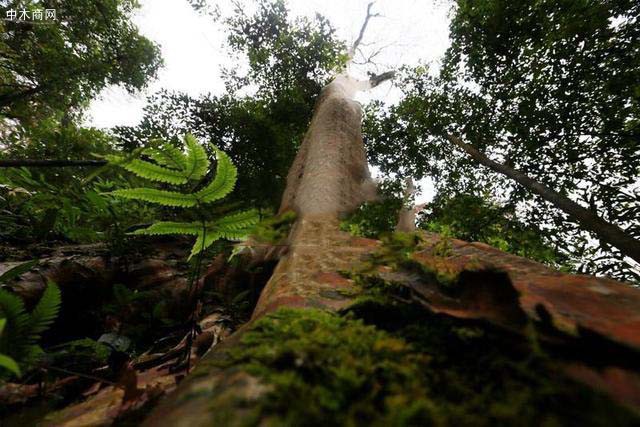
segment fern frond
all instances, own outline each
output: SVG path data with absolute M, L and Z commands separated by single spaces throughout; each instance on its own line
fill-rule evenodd
M 187 222 L 157 222 L 144 229 L 139 229 L 130 234 L 141 235 L 170 235 L 174 234 L 193 235 L 199 235 L 202 231 L 203 228 L 201 223 L 197 222 L 185 223 Z
M 221 229 L 230 230 L 237 230 L 250 228 L 258 223 L 260 219 L 259 212 L 254 209 L 244 211 L 232 214 L 219 218 L 213 223 L 211 225 Z
M 187 159 L 183 152 L 178 148 L 169 143 L 165 143 L 159 148 L 148 148 L 143 151 L 144 154 L 159 164 L 166 167 L 183 171 L 186 169 L 187 163 Z
M 207 230 L 203 237 L 203 232 L 198 234 L 196 241 L 193 246 L 190 254 L 188 258 L 190 260 L 194 256 L 206 249 L 213 244 L 216 240 L 220 239 L 220 235 L 213 230 Z
M 29 261 L 20 264 L 6 271 L 0 275 L 0 283 L 7 283 L 11 280 L 29 271 L 40 262 L 37 258 L 33 260 Z
M 184 169 L 186 179 L 199 180 L 205 175 L 209 168 L 209 162 L 206 151 L 203 146 L 199 144 L 195 137 L 188 133 L 184 138 L 184 142 L 187 150 L 186 157 L 186 166 Z
M 0 318 L 5 318 L 7 327 L 0 337 L 0 353 L 4 354 L 19 362 L 20 364 L 24 364 L 25 356 L 29 354 L 29 348 L 31 344 L 28 339 L 29 333 L 29 316 L 25 309 L 24 303 L 21 298 L 0 288 Z
M 54 321 L 59 311 L 61 303 L 61 294 L 57 285 L 52 281 L 48 281 L 47 287 L 39 301 L 29 316 L 29 336 L 28 338 L 31 343 L 35 343 L 40 337 L 41 333 L 48 329 Z
M 27 331 L 29 323 L 29 316 L 25 308 L 23 300 L 19 297 L 3 289 L 0 289 L 0 317 L 7 319 L 8 328 L 8 332 L 2 341 L 13 341 L 13 339 L 23 335 Z
M 0 366 L 6 369 L 13 374 L 18 377 L 23 374 L 20 373 L 20 368 L 14 359 L 8 356 L 0 353 Z M 0 338 L 4 329 L 4 328 L 7 323 L 7 319 L 0 319 Z
M 233 241 L 239 241 L 246 240 L 251 233 L 252 228 L 238 229 L 231 229 L 217 228 L 216 231 L 221 238 Z
M 0 355 L 0 367 L 4 367 L 18 377 L 22 376 L 21 375 L 20 369 L 17 363 L 11 357 L 1 354 Z
M 214 147 L 217 160 L 216 175 L 213 181 L 204 188 L 196 193 L 195 196 L 203 203 L 209 203 L 220 199 L 224 197 L 232 191 L 235 185 L 237 178 L 237 170 L 226 153 Z
M 188 134 L 184 138 L 186 154 L 168 143 L 160 147 L 147 148 L 142 152 L 156 163 L 138 159 L 124 158 L 117 156 L 110 156 L 109 160 L 144 178 L 172 184 L 183 184 L 190 180 L 199 180 L 207 174 L 210 164 L 205 150 L 192 135 Z M 214 147 L 217 162 L 215 178 L 202 189 L 194 193 L 188 194 L 172 191 L 149 188 L 136 188 L 116 190 L 108 194 L 121 198 L 139 200 L 166 206 L 188 208 L 216 201 L 228 195 L 234 189 L 237 178 L 237 170 L 226 153 Z M 130 234 L 145 235 L 187 234 L 196 236 L 196 241 L 191 251 L 190 258 L 212 245 L 217 240 L 221 238 L 236 240 L 244 238 L 259 219 L 257 211 L 251 210 L 226 216 L 213 223 L 207 224 L 205 230 L 199 222 L 188 223 L 182 222 L 158 222 L 144 229 L 138 230 Z
M 134 159 L 130 161 L 122 164 L 120 166 L 129 171 L 143 178 L 153 181 L 167 183 L 177 185 L 186 183 L 187 179 L 183 171 L 179 170 L 170 169 L 166 167 L 139 159 Z
M 186 194 L 170 191 L 153 189 L 151 188 L 134 188 L 132 189 L 124 189 L 118 190 L 108 193 L 114 196 L 129 199 L 139 200 L 166 206 L 177 207 L 194 207 L 197 203 L 197 198 L 192 194 Z

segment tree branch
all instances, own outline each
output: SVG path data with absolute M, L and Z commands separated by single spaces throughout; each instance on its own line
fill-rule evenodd
M 366 29 L 370 19 L 373 17 L 381 16 L 377 13 L 373 14 L 371 13 L 371 9 L 375 2 L 370 2 L 367 6 L 367 14 L 364 22 L 360 30 L 359 34 L 357 38 L 354 42 L 349 52 L 349 62 L 351 62 L 355 56 L 357 49 L 362 41 Z
M 45 160 L 23 159 L 21 160 L 0 160 L 0 168 L 32 167 L 78 167 L 87 166 L 94 167 L 103 166 L 109 163 L 105 160 Z
M 371 75 L 369 81 L 372 88 L 373 88 L 384 82 L 384 81 L 392 79 L 395 75 L 396 72 L 393 69 L 392 71 L 388 71 L 377 75 Z

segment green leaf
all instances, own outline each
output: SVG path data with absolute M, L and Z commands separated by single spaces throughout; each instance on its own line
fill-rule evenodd
M 172 191 L 160 190 L 149 188 L 134 188 L 132 189 L 126 189 L 118 190 L 108 193 L 114 196 L 129 199 L 140 200 L 165 206 L 180 207 L 194 207 L 197 203 L 197 198 L 192 194 L 185 194 Z
M 29 316 L 29 324 L 30 340 L 34 342 L 40 338 L 40 334 L 49 328 L 54 321 L 59 311 L 61 303 L 61 294 L 57 285 L 50 280 L 43 294 L 38 303 Z
M 159 164 L 166 167 L 183 171 L 186 169 L 187 163 L 187 159 L 180 149 L 169 143 L 165 143 L 159 148 L 148 148 L 143 151 L 144 154 Z
M 200 145 L 194 136 L 188 133 L 184 138 L 185 145 L 187 149 L 187 160 L 185 170 L 185 178 L 193 180 L 199 180 L 205 175 L 209 168 L 209 161 L 205 150 L 202 145 Z
M 198 199 L 204 203 L 209 203 L 220 199 L 226 196 L 233 190 L 237 179 L 237 170 L 226 153 L 214 147 L 216 154 L 217 162 L 216 175 L 214 180 L 204 188 L 195 194 Z
M 236 230 L 238 229 L 230 229 L 218 228 L 214 231 L 219 234 L 220 238 L 223 238 L 228 240 L 237 241 L 241 241 L 246 239 L 251 233 L 251 228 Z
M 217 240 L 222 236 L 213 230 L 207 230 L 207 232 L 203 234 L 204 233 L 199 234 L 189 256 L 189 260 L 194 256 L 206 249 L 210 246 Z
M 3 367 L 10 371 L 14 374 L 19 377 L 21 376 L 21 372 L 19 367 L 17 363 L 11 357 L 1 354 L 0 355 L 0 367 Z
M 198 235 L 202 233 L 203 227 L 201 223 L 197 222 L 185 223 L 187 222 L 157 222 L 144 229 L 139 229 L 130 234 L 143 235 L 170 235 L 175 234 Z
M 4 272 L 0 277 L 0 283 L 7 283 L 11 280 L 31 270 L 35 266 L 39 263 L 39 259 L 35 259 L 18 265 Z
M 244 211 L 228 215 L 218 219 L 210 225 L 218 228 L 228 230 L 235 230 L 246 229 L 255 225 L 259 222 L 260 218 L 259 212 L 254 209 Z
M 29 323 L 29 316 L 26 311 L 24 304 L 21 298 L 3 289 L 0 289 L 0 317 L 7 319 L 9 326 L 9 332 L 7 335 L 10 339 L 21 335 L 27 330 Z M 1 341 L 5 341 L 5 336 Z
M 174 170 L 153 163 L 138 159 L 134 159 L 122 165 L 123 168 L 143 178 L 154 181 L 167 183 L 177 185 L 186 183 L 187 181 L 184 175 L 183 171 Z

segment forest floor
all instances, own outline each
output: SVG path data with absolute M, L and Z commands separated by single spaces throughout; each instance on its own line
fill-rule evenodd
M 3 425 L 22 426 L 42 422 L 46 425 L 101 425 L 134 420 L 167 393 L 195 366 L 202 355 L 248 320 L 260 289 L 249 288 L 261 279 L 261 271 L 243 272 L 224 264 L 222 257 L 209 264 L 199 279 L 190 286 L 190 265 L 185 262 L 190 248 L 189 242 L 174 239 L 170 244 L 159 240 L 151 244 L 136 245 L 135 250 L 113 257 L 113 248 L 101 244 L 83 245 L 56 244 L 3 247 L 3 260 L 0 264 L 0 274 L 36 257 L 38 263 L 7 285 L 26 302 L 27 311 L 32 309 L 46 286 L 47 280 L 53 280 L 62 291 L 62 307 L 53 327 L 43 335 L 41 344 L 48 356 L 20 382 L 8 382 L 0 386 L 0 418 L 4 418 Z M 190 304 L 196 291 L 202 296 L 196 308 Z M 195 308 L 198 320 L 194 326 L 191 321 Z M 192 325 L 196 332 L 194 341 L 190 342 Z M 231 279 L 234 283 L 233 290 L 228 286 Z
M 228 351 L 218 344 L 239 330 L 231 345 L 240 346 L 230 357 L 238 367 L 251 366 L 261 372 L 261 380 L 277 381 L 268 401 L 254 405 L 263 414 L 306 417 L 305 411 L 315 411 L 346 423 L 380 416 L 413 417 L 443 425 L 450 423 L 489 425 L 494 422 L 512 422 L 526 415 L 528 424 L 554 420 L 562 423 L 572 417 L 599 426 L 613 410 L 617 425 L 631 425 L 637 418 L 639 373 L 636 365 L 639 343 L 635 320 L 640 303 L 637 291 L 610 280 L 563 274 L 528 260 L 501 252 L 484 244 L 464 242 L 431 234 L 397 234 L 381 241 L 351 238 L 345 232 L 340 245 L 351 245 L 362 261 L 351 260 L 337 271 L 319 271 L 309 277 L 324 282 L 322 296 L 336 301 L 338 317 L 310 306 L 302 311 L 276 311 L 248 324 L 261 292 L 272 274 L 277 261 L 258 263 L 230 261 L 225 253 L 206 262 L 196 281 L 191 281 L 192 267 L 185 261 L 189 248 L 188 241 L 156 239 L 114 256 L 113 248 L 99 245 L 5 248 L 5 260 L 0 263 L 0 275 L 37 253 L 39 262 L 6 285 L 25 300 L 28 309 L 34 306 L 49 279 L 57 283 L 63 295 L 60 315 L 40 343 L 48 355 L 20 381 L 0 385 L 1 416 L 5 426 L 42 425 L 71 426 L 140 424 L 163 397 L 186 383 L 182 395 L 194 381 L 189 372 L 196 370 L 196 381 L 206 381 L 231 367 L 216 365 L 217 355 L 198 365 L 203 355 Z M 391 391 L 398 380 L 403 394 L 388 396 L 382 413 L 376 403 L 338 399 L 342 392 L 352 395 L 349 384 L 334 383 L 331 374 L 353 370 L 356 379 L 373 368 L 362 380 L 374 390 Z M 301 389 L 296 393 L 313 393 L 323 389 L 336 400 L 324 407 L 314 399 L 290 406 L 288 395 L 302 383 L 289 382 L 308 368 L 317 373 L 302 381 L 313 389 Z M 348 364 L 355 348 L 379 349 L 365 356 L 356 368 Z M 311 367 L 285 365 L 291 351 L 311 363 Z M 306 336 L 291 336 L 297 324 L 318 326 Z M 259 353 L 262 344 L 281 359 L 266 362 Z M 408 361 L 396 367 L 385 355 L 387 350 Z M 377 363 L 391 370 L 387 379 L 378 378 Z M 350 412 L 358 404 L 365 415 Z M 325 343 L 327 332 L 337 339 Z

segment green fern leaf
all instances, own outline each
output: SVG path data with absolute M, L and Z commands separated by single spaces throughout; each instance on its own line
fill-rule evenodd
M 190 260 L 194 256 L 211 246 L 215 241 L 220 239 L 221 236 L 213 230 L 208 230 L 204 233 L 200 232 L 193 246 L 190 254 L 188 258 Z
M 34 344 L 40 337 L 41 333 L 48 329 L 54 321 L 59 311 L 61 303 L 61 294 L 57 285 L 50 280 L 41 298 L 29 316 L 29 340 Z
M 199 180 L 205 175 L 209 168 L 209 161 L 205 150 L 202 145 L 201 146 L 193 135 L 187 134 L 184 138 L 184 142 L 187 149 L 186 159 L 187 158 L 185 170 L 185 178 L 193 180 Z
M 233 241 L 241 241 L 246 239 L 251 233 L 252 229 L 248 228 L 246 229 L 216 229 L 220 237 L 221 238 Z
M 25 309 L 24 303 L 21 298 L 3 289 L 0 289 L 0 317 L 7 319 L 8 327 L 8 332 L 0 338 L 0 343 L 3 344 L 14 342 L 14 343 L 18 342 L 20 337 L 25 335 L 29 324 L 29 316 Z M 7 352 L 6 345 L 0 345 L 0 350 Z
M 20 264 L 6 271 L 0 275 L 0 283 L 7 283 L 11 280 L 31 270 L 35 266 L 39 263 L 39 259 L 28 261 Z
M 192 207 L 196 205 L 198 200 L 193 194 L 186 194 L 170 191 L 153 189 L 151 188 L 134 188 L 132 189 L 124 189 L 118 190 L 108 193 L 118 197 L 129 199 L 139 200 L 164 206 L 179 207 Z
M 190 180 L 199 180 L 207 174 L 210 164 L 205 150 L 191 134 L 184 137 L 185 153 L 169 144 L 145 149 L 143 153 L 156 163 L 152 163 L 142 160 L 127 160 L 117 156 L 110 156 L 109 160 L 147 179 L 174 184 L 182 184 Z M 202 189 L 194 193 L 188 194 L 172 191 L 149 188 L 135 188 L 118 190 L 108 193 L 118 197 L 143 201 L 166 206 L 189 208 L 220 200 L 232 191 L 237 179 L 237 170 L 226 153 L 214 147 L 217 161 L 215 178 Z M 205 229 L 199 222 L 186 223 L 180 222 L 158 222 L 144 229 L 137 230 L 131 234 L 142 235 L 184 234 L 196 236 L 196 241 L 191 251 L 190 258 L 207 248 L 221 238 L 237 240 L 245 237 L 259 220 L 259 214 L 254 210 L 237 213 L 224 217 L 214 223 L 207 224 Z
M 260 219 L 259 212 L 254 209 L 231 214 L 218 219 L 213 223 L 211 225 L 222 230 L 229 230 L 227 231 L 246 229 L 252 227 L 258 223 Z
M 18 377 L 22 376 L 21 375 L 20 369 L 17 363 L 11 357 L 1 354 L 0 355 L 0 367 L 3 367 L 8 370 L 14 374 Z
M 213 181 L 204 188 L 196 193 L 195 196 L 203 203 L 209 203 L 220 199 L 224 197 L 232 191 L 235 185 L 237 178 L 237 170 L 226 153 L 214 147 L 217 160 L 216 175 Z
M 174 234 L 193 235 L 199 235 L 202 231 L 203 228 L 201 223 L 197 222 L 188 223 L 182 222 L 157 222 L 144 229 L 139 229 L 130 234 L 141 235 L 170 235 Z
M 121 165 L 125 169 L 143 178 L 158 182 L 162 182 L 177 185 L 186 183 L 187 179 L 183 171 L 179 170 L 170 169 L 153 163 L 138 159 L 134 159 Z
M 166 167 L 183 171 L 186 169 L 187 163 L 187 159 L 183 152 L 178 148 L 169 143 L 165 143 L 159 148 L 148 148 L 143 151 L 144 154 L 159 164 Z
M 207 233 L 229 240 L 238 241 L 246 239 L 260 219 L 259 214 L 257 210 L 252 209 L 247 211 L 240 212 L 223 217 L 215 221 L 207 224 Z

